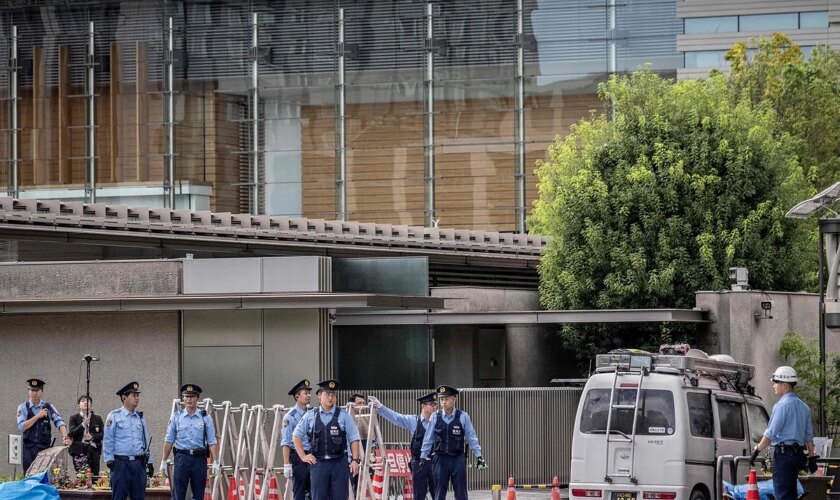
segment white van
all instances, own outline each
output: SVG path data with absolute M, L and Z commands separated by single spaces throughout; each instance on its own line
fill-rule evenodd
M 652 354 L 641 351 L 617 351 L 597 356 L 595 373 L 588 379 L 578 407 L 573 438 L 569 489 L 570 499 L 637 500 L 713 500 L 716 494 L 716 459 L 722 455 L 747 456 L 761 438 L 768 422 L 767 408 L 749 384 L 754 374 L 754 366 L 735 362 L 729 355 L 708 356 L 702 351 L 691 349 L 685 354 Z M 747 470 L 738 470 L 738 476 L 745 474 Z

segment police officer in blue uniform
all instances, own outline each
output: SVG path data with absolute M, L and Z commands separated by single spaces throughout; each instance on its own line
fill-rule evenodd
M 487 468 L 471 419 L 467 413 L 455 408 L 457 389 L 442 384 L 436 390 L 441 409 L 432 415 L 429 424 L 430 432 L 426 432 L 421 446 L 420 469 L 429 467 L 431 460 L 432 476 L 435 488 L 434 493 L 434 500 L 445 500 L 448 488 L 451 481 L 456 500 L 467 500 L 465 440 L 476 457 L 475 468 L 482 469 Z
M 352 417 L 347 412 L 336 406 L 336 397 L 335 392 L 339 387 L 339 381 L 330 379 L 318 383 L 317 393 L 319 406 L 307 412 L 300 421 L 293 432 L 293 440 L 296 451 L 303 461 L 310 465 L 311 496 L 313 500 L 347 500 L 349 493 L 349 478 L 358 474 L 361 461 L 359 457 L 360 445 L 360 437 Z M 351 459 L 349 466 L 346 458 L 348 443 L 350 443 Z
M 204 497 L 207 477 L 207 458 L 212 457 L 211 469 L 214 476 L 219 473 L 218 444 L 215 428 L 212 419 L 205 410 L 198 410 L 198 400 L 202 390 L 197 384 L 184 384 L 180 389 L 185 407 L 173 414 L 168 425 L 164 445 L 162 461 L 159 468 L 160 472 L 168 470 L 168 458 L 173 449 L 175 454 L 172 485 L 175 500 L 185 500 L 188 487 L 191 488 L 193 498 L 200 499 Z
M 781 397 L 773 408 L 768 425 L 761 440 L 753 450 L 750 462 L 752 466 L 759 453 L 770 445 L 774 446 L 773 471 L 773 482 L 775 500 L 797 500 L 797 478 L 799 470 L 807 468 L 813 474 L 817 469 L 810 408 L 793 393 L 798 379 L 794 368 L 787 366 L 780 366 L 771 377 L 774 389 L 774 394 Z M 807 458 L 804 452 L 807 448 Z
M 417 500 L 424 500 L 428 492 L 434 493 L 434 482 L 432 476 L 432 467 L 419 467 L 422 443 L 429 428 L 431 418 L 437 407 L 437 393 L 433 392 L 416 399 L 420 404 L 420 414 L 416 415 L 400 414 L 394 411 L 383 404 L 375 397 L 371 396 L 368 398 L 371 404 L 383 418 L 400 427 L 412 432 L 410 447 L 412 457 L 410 466 L 412 472 L 413 498 Z
M 311 401 L 311 389 L 309 379 L 304 379 L 297 383 L 288 393 L 295 401 L 295 406 L 284 415 L 281 443 L 284 465 L 284 476 L 288 479 L 292 480 L 294 500 L 304 500 L 311 495 L 309 465 L 303 461 L 294 449 L 293 433 L 297 425 L 309 409 L 309 405 Z M 304 454 L 310 454 L 310 449 L 304 449 Z
M 136 411 L 140 396 L 139 383 L 135 381 L 126 385 L 116 392 L 124 405 L 110 412 L 106 418 L 103 456 L 110 471 L 112 494 L 113 500 L 125 500 L 130 494 L 131 500 L 144 500 L 147 478 L 154 474 L 148 440 L 149 434 L 146 422 L 141 411 Z
M 29 400 L 17 407 L 17 426 L 22 435 L 23 446 L 22 453 L 22 462 L 24 473 L 27 471 L 39 452 L 50 447 L 52 442 L 51 422 L 61 432 L 65 446 L 71 443 L 68 437 L 68 429 L 57 409 L 51 404 L 41 399 L 45 384 L 43 380 L 32 378 L 27 381 Z

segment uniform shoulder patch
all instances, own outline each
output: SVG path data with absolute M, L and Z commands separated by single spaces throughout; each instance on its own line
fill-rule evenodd
M 17 417 L 20 417 L 22 413 L 20 409 L 18 409 L 17 412 Z
M 106 424 L 104 425 L 108 426 L 112 425 L 112 421 L 110 417 L 106 420 Z
M 284 428 L 289 426 L 289 420 L 285 419 L 283 421 L 283 426 Z

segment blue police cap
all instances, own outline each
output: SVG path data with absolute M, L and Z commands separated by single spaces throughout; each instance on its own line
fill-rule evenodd
M 447 396 L 457 396 L 459 391 L 455 388 L 450 386 L 445 385 L 441 385 L 436 388 L 436 393 L 438 397 Z
M 309 379 L 304 379 L 299 382 L 289 391 L 288 395 L 292 396 L 296 396 L 298 392 L 305 389 L 307 390 L 311 390 L 310 383 Z
M 328 393 L 333 393 L 339 389 L 340 385 L 339 381 L 332 379 L 328 379 L 320 382 L 318 384 L 319 387 L 317 391 L 319 394 L 322 390 Z
M 140 393 L 139 384 L 136 380 L 127 384 L 116 392 L 116 395 L 119 396 L 127 395 L 131 393 Z
M 432 393 L 427 394 L 418 398 L 417 399 L 418 402 L 422 404 L 429 403 L 436 403 L 437 401 L 438 396 L 436 392 L 432 392 Z
M 41 390 L 45 387 L 45 382 L 42 380 L 35 378 L 31 378 L 33 379 L 29 379 L 25 382 L 27 382 L 28 389 L 37 390 Z
M 185 396 L 188 395 L 192 395 L 197 396 L 201 394 L 202 390 L 199 385 L 191 384 L 185 384 L 180 387 L 181 394 Z

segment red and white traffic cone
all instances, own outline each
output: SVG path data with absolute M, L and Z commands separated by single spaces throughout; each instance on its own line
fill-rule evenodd
M 404 487 L 403 496 L 404 500 L 413 500 L 413 483 L 410 477 L 407 477 L 404 483 Z
M 228 490 L 227 500 L 239 500 L 238 492 L 234 478 L 231 475 Z
M 261 494 L 261 485 L 259 477 L 255 475 L 254 482 L 254 498 L 259 498 Z
M 551 496 L 551 500 L 561 500 L 561 498 L 559 488 L 559 478 L 555 475 L 552 482 Z
M 384 473 L 380 470 L 376 470 L 373 477 L 372 482 L 372 487 L 374 495 L 374 500 L 382 500 L 383 487 L 384 477 Z
M 211 483 L 210 478 L 210 474 L 208 474 L 206 479 L 205 492 L 203 498 L 203 500 L 212 500 Z M 208 463 L 208 467 L 211 463 L 211 459 L 209 457 L 207 461 Z
M 267 500 L 281 500 L 279 493 L 279 487 L 278 482 L 276 476 L 272 475 L 269 482 L 269 490 Z
M 748 485 L 747 490 L 746 500 L 759 500 L 760 497 L 757 482 L 757 477 L 755 469 L 751 469 L 749 475 Z

